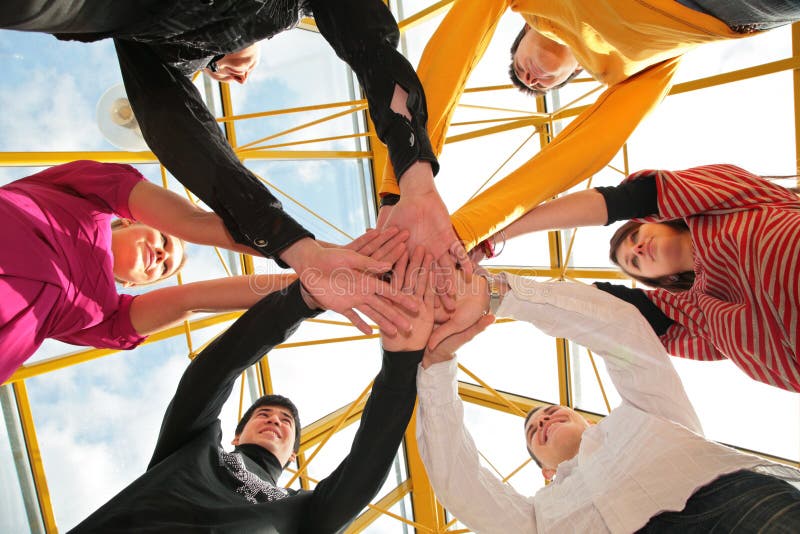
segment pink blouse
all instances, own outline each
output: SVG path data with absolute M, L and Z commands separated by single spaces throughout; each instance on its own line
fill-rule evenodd
M 134 296 L 117 294 L 113 273 L 110 222 L 114 216 L 132 218 L 127 201 L 133 187 L 144 179 L 139 172 L 127 165 L 98 163 L 93 161 L 78 161 L 53 167 L 0 188 L 0 331 L 0 384 L 4 381 L 49 337 L 77 345 L 125 349 L 134 348 L 146 338 L 136 332 L 131 323 L 129 309 Z

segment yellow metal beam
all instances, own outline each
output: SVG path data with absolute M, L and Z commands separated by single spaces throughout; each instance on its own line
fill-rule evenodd
M 346 530 L 346 534 L 356 534 L 362 532 L 377 519 L 383 515 L 395 516 L 395 514 L 387 513 L 389 509 L 404 498 L 411 490 L 412 485 L 411 480 L 406 480 L 392 490 L 373 505 L 369 505 L 368 510 L 364 512 L 356 518 Z
M 88 159 L 103 162 L 135 164 L 158 163 L 157 159 L 153 153 L 148 151 L 136 152 L 114 151 L 64 151 L 62 152 L 0 152 L 0 166 L 51 166 L 70 162 L 82 159 Z M 353 159 L 367 158 L 371 157 L 371 153 L 366 151 L 329 151 L 319 150 L 315 151 L 285 150 L 255 150 L 246 152 L 246 159 L 281 160 Z
M 57 533 L 58 531 L 55 520 L 44 468 L 41 455 L 26 387 L 24 382 L 15 382 L 13 387 L 22 429 L 26 445 L 33 478 L 44 525 L 47 533 Z
M 444 509 L 438 502 L 436 498 L 420 456 L 416 440 L 417 409 L 416 406 L 413 415 L 405 434 L 405 448 L 409 477 L 413 483 L 411 498 L 415 522 L 425 526 L 433 532 L 440 532 L 445 524 L 446 520 Z
M 342 422 L 339 428 L 340 430 L 360 420 L 366 402 L 365 398 L 350 410 L 351 404 L 342 407 L 320 419 L 302 428 L 301 438 L 300 451 L 304 452 L 321 442 L 342 419 L 343 416 L 349 411 L 347 418 Z

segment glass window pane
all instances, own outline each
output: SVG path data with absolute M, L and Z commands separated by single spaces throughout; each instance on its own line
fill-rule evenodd
M 16 403 L 16 399 L 11 385 L 0 386 L 0 411 L 2 411 L 4 425 L 0 429 L 0 532 L 19 533 L 43 533 L 44 529 L 30 465 Z

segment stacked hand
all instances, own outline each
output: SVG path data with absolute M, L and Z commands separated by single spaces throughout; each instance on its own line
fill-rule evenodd
M 415 312 L 419 307 L 418 301 L 409 293 L 391 291 L 390 285 L 377 277 L 391 269 L 393 259 L 402 255 L 407 234 L 393 228 L 383 231 L 370 230 L 345 248 L 330 247 L 326 249 L 310 239 L 299 240 L 280 256 L 296 271 L 306 292 L 320 307 L 338 312 L 347 317 L 362 333 L 371 334 L 373 329 L 354 311 L 359 311 L 372 320 L 384 331 L 393 335 L 400 331 L 408 331 L 412 325 L 397 307 Z

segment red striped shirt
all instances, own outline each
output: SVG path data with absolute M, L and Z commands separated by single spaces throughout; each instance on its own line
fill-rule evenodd
M 798 354 L 798 334 L 800 321 L 800 202 L 795 194 L 733 165 L 710 165 L 676 172 L 657 171 L 659 215 L 641 220 L 651 222 L 683 218 L 689 226 L 694 248 L 696 278 L 692 288 L 686 292 L 674 293 L 661 289 L 649 291 L 647 296 L 675 322 L 661 338 L 668 352 L 676 356 L 699 360 L 716 360 L 729 358 L 754 379 L 788 390 L 800 392 L 800 358 Z M 631 174 L 630 179 L 653 171 Z

